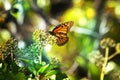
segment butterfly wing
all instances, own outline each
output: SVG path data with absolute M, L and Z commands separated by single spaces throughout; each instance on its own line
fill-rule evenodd
M 68 40 L 67 33 L 68 33 L 70 29 L 73 24 L 73 22 L 71 21 L 67 22 L 66 22 L 62 24 L 57 25 L 54 29 L 53 28 L 52 34 L 57 37 L 57 45 L 59 45 L 60 46 L 65 44 Z
M 58 34 L 58 32 L 55 36 L 57 37 L 57 45 L 61 46 L 65 44 L 68 40 L 67 34 L 62 33 Z
M 72 21 L 68 21 L 70 22 L 66 22 L 58 25 L 54 28 L 52 32 L 55 33 L 62 33 L 67 34 L 71 27 L 72 27 L 73 23 Z

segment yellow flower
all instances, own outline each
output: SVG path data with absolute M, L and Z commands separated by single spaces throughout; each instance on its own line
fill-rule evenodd
M 109 47 L 115 47 L 116 45 L 115 41 L 113 39 L 109 38 L 103 38 L 100 42 L 100 47 L 104 49 L 104 48 Z
M 48 44 L 51 44 L 56 43 L 56 37 L 52 35 L 51 35 L 47 32 L 44 30 L 42 30 L 38 29 L 34 31 L 33 34 L 33 39 L 34 41 L 39 43 L 39 44 L 44 46 Z

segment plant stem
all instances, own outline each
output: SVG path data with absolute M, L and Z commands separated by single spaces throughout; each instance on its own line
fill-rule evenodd
M 35 80 L 40 80 L 38 74 L 35 78 Z
M 104 80 L 105 70 L 107 63 L 108 59 L 108 55 L 109 49 L 110 48 L 106 47 L 105 52 L 105 57 L 102 69 L 101 71 L 100 80 Z
M 116 52 L 114 53 L 113 54 L 109 56 L 108 60 L 112 59 L 114 57 L 118 54 L 120 54 Z
M 42 63 L 42 57 L 43 47 L 40 48 L 39 59 L 41 65 Z

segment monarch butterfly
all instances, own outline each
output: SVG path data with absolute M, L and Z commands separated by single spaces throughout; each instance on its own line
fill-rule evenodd
M 73 21 L 68 21 L 70 22 L 66 22 L 58 25 L 51 31 L 50 30 L 50 34 L 55 36 L 57 39 L 57 45 L 60 46 L 64 45 L 68 40 L 67 34 L 72 26 L 73 25 Z

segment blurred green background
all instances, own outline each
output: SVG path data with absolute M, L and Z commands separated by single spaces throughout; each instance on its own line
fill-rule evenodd
M 53 28 L 57 25 L 64 22 L 69 21 L 73 21 L 74 23 L 68 34 L 69 40 L 65 45 L 61 46 L 57 46 L 56 44 L 52 45 L 48 45 L 44 47 L 45 56 L 49 59 L 52 57 L 57 57 L 60 61 L 62 65 L 62 66 L 59 68 L 69 76 L 70 80 L 100 80 L 101 68 L 98 68 L 103 64 L 102 59 L 104 58 L 105 50 L 101 48 L 100 43 L 103 39 L 109 38 L 112 39 L 117 45 L 120 41 L 120 0 L 0 0 L 0 44 L 7 40 L 11 37 L 13 37 L 18 40 L 18 46 L 19 48 L 23 48 L 28 46 L 34 42 L 32 39 L 32 34 L 34 30 L 39 28 L 40 29 L 48 31 L 52 31 Z M 119 54 L 108 61 L 109 65 L 110 71 L 106 72 L 105 79 L 103 80 L 120 80 L 120 74 L 119 67 L 120 69 Z M 116 50 L 116 46 L 113 47 L 109 46 L 109 56 L 115 53 L 117 49 Z M 109 40 L 107 44 L 111 43 Z M 95 65 L 97 64 L 101 65 L 99 66 Z M 111 70 L 111 66 L 113 67 Z

